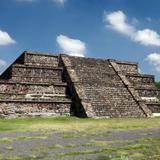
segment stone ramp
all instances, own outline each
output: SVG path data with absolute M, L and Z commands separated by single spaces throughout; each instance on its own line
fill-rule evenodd
M 62 62 L 68 74 L 67 78 L 68 80 L 68 84 L 71 86 L 73 94 L 76 106 L 74 109 L 77 116 L 99 117 L 141 117 L 150 116 L 151 113 L 145 105 L 146 110 L 143 109 L 141 105 L 137 101 L 121 78 L 113 67 L 109 60 L 103 60 L 90 58 L 86 58 L 74 57 L 62 55 Z

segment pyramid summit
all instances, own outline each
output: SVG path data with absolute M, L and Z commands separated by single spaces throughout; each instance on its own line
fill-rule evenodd
M 155 85 L 154 75 L 139 74 L 138 69 L 138 64 L 133 62 L 121 61 L 110 59 L 100 59 L 70 56 L 62 54 L 43 54 L 36 52 L 31 52 L 25 51 L 8 68 L 4 71 L 0 77 L 0 117 L 43 116 L 57 116 L 72 115 L 80 117 L 107 117 L 105 118 L 114 117 L 150 117 L 160 115 L 160 102 L 159 104 L 160 90 Z

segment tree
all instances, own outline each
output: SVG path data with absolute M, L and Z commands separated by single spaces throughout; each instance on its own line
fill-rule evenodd
M 156 87 L 160 88 L 160 80 L 159 82 L 155 82 Z

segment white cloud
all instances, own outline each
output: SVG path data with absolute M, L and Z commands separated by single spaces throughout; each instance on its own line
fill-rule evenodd
M 105 18 L 104 20 L 110 24 L 108 25 L 107 26 L 123 34 L 129 35 L 133 33 L 134 32 L 134 28 L 131 25 L 127 24 L 127 18 L 125 14 L 121 11 L 116 11 L 118 12 L 114 12 L 107 14 L 106 12 L 105 14 Z
M 127 36 L 132 40 L 141 44 L 148 46 L 148 45 L 155 46 L 160 46 L 160 36 L 156 31 L 149 29 L 137 30 L 133 25 L 129 24 L 128 19 L 127 21 L 127 16 L 121 11 L 114 11 L 116 12 L 106 13 L 105 11 L 104 20 L 105 22 L 107 27 L 111 28 L 122 34 L 126 35 Z
M 58 4 L 62 5 L 68 0 L 54 0 L 52 1 Z
M 143 29 L 145 30 L 140 30 L 136 32 L 135 37 L 135 41 L 139 42 L 144 45 L 149 45 L 160 46 L 160 35 L 155 31 L 148 29 Z
M 152 53 L 148 55 L 146 59 L 150 64 L 154 66 L 157 71 L 160 72 L 160 53 Z
M 150 22 L 153 20 L 149 17 L 146 17 L 146 19 L 149 23 Z
M 6 66 L 7 64 L 8 63 L 4 60 L 0 59 L 0 66 Z
M 11 44 L 16 43 L 15 40 L 14 41 L 8 33 L 1 30 L 0 31 L 0 45 L 7 45 Z
M 56 40 L 63 52 L 65 52 L 65 53 L 73 56 L 77 56 L 84 57 L 86 53 L 86 47 L 85 43 L 77 39 L 73 39 L 68 37 L 64 35 L 59 35 Z

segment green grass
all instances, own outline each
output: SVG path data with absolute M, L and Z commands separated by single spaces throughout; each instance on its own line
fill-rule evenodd
M 123 156 L 116 158 L 112 158 L 105 156 L 99 156 L 95 159 L 98 160 L 130 160 L 126 157 L 123 157 Z
M 140 139 L 137 141 L 144 142 L 160 142 L 160 137 L 148 137 Z
M 139 150 L 143 150 L 147 149 L 151 147 L 151 145 L 147 144 L 138 144 L 134 145 L 129 145 L 124 147 L 110 148 L 106 148 L 95 150 L 84 150 L 72 152 L 63 153 L 59 153 L 54 156 L 57 157 L 63 157 L 70 156 L 85 155 L 92 154 L 105 153 L 109 153 L 121 151 L 126 151 Z
M 89 119 L 91 118 L 86 119 L 82 119 L 74 117 L 59 117 L 55 118 L 26 118 L 6 119 L 0 119 L 0 131 L 4 131 L 2 132 L 8 131 L 12 132 L 13 131 L 21 131 L 19 132 L 29 131 L 74 131 L 72 130 L 78 131 L 92 133 L 100 131 L 105 131 L 113 129 L 131 129 L 152 128 L 159 128 L 160 124 L 160 118 L 123 118 L 103 119 Z
M 11 146 L 8 146 L 4 148 L 9 151 L 13 151 L 15 149 Z
M 22 157 L 18 156 L 5 158 L 6 157 L 0 156 L 0 160 L 37 160 L 46 158 L 47 156 L 44 152 L 43 155 L 33 155 L 26 157 Z
M 49 138 L 45 136 L 31 136 L 33 137 L 29 136 L 21 136 L 19 137 L 11 138 L 3 137 L 5 138 L 0 138 L 0 142 L 10 142 L 18 140 L 41 140 Z

